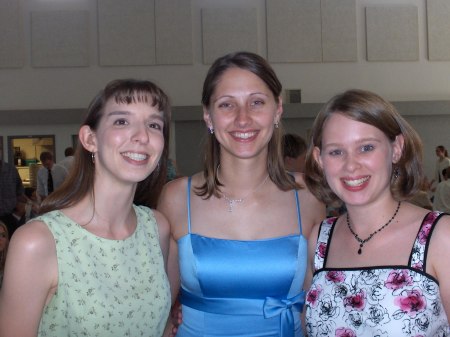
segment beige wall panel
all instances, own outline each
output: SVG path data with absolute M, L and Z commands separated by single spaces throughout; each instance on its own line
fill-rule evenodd
M 81 67 L 89 65 L 89 27 L 89 13 L 86 11 L 45 11 L 40 12 L 31 12 L 31 62 L 33 67 Z
M 192 43 L 192 25 L 191 0 L 155 0 L 155 6 L 156 38 L 156 64 L 193 64 Z
M 258 53 L 257 14 L 256 9 L 252 8 L 202 8 L 202 28 L 203 50 L 203 63 L 208 64 L 213 63 L 215 59 L 230 52 L 243 50 Z
M 415 61 L 419 60 L 418 23 L 418 8 L 415 6 L 378 6 L 376 7 L 366 7 L 366 13 L 367 47 L 367 56 L 369 61 Z
M 14 0 L 0 0 L 0 68 L 19 68 L 24 66 L 24 42 L 22 26 L 22 19 L 20 1 Z
M 271 62 L 322 62 L 321 22 L 321 17 L 320 0 L 266 0 L 267 14 L 267 38 L 268 60 Z
M 98 0 L 98 27 L 99 63 L 103 66 L 121 66 L 154 65 L 156 62 L 155 47 L 155 7 L 154 0 Z
M 427 8 L 428 40 L 428 54 L 429 60 L 436 61 L 450 61 L 450 0 L 427 0 Z
M 356 0 L 321 0 L 322 30 L 322 38 L 323 62 L 332 62 L 353 61 L 357 61 L 357 37 L 356 14 Z

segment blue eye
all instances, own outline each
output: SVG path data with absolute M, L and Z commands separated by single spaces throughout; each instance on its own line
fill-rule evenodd
M 370 144 L 369 145 L 365 145 L 361 147 L 361 151 L 364 152 L 369 152 L 373 150 L 374 148 L 374 146 Z
M 327 153 L 331 156 L 338 156 L 342 154 L 344 152 L 341 150 L 338 149 L 330 151 Z

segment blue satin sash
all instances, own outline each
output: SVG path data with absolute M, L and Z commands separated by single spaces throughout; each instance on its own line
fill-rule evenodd
M 302 312 L 305 301 L 305 292 L 303 291 L 291 298 L 287 299 L 282 299 L 270 297 L 263 299 L 231 298 L 212 298 L 200 297 L 181 288 L 180 298 L 180 302 L 185 305 L 197 310 L 216 314 L 231 315 L 261 315 L 265 318 L 271 318 L 276 316 L 280 316 L 280 326 L 281 336 L 286 337 L 294 337 L 294 312 L 298 314 Z

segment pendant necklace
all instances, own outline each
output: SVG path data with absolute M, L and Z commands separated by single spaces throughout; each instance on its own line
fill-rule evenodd
M 243 202 L 252 194 L 262 187 L 268 179 L 269 178 L 269 174 L 267 174 L 267 175 L 260 184 L 259 184 L 245 196 L 241 198 L 233 199 L 227 196 L 226 194 L 222 192 L 222 195 L 227 203 L 228 203 L 228 212 L 232 212 L 235 205 Z
M 378 229 L 370 234 L 366 239 L 361 239 L 354 231 L 350 223 L 350 220 L 348 212 L 347 213 L 346 217 L 348 228 L 360 245 L 358 250 L 358 254 L 361 255 L 362 253 L 362 249 L 365 243 L 372 239 L 374 235 L 378 233 L 388 226 L 394 219 L 396 216 L 399 210 L 401 205 L 401 201 L 399 201 L 396 209 L 395 212 L 388 222 Z

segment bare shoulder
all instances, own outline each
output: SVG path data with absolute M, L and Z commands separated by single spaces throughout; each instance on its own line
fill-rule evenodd
M 450 215 L 444 214 L 446 215 L 441 216 L 436 225 L 433 232 L 432 237 L 432 241 L 436 242 L 436 246 L 445 250 L 445 252 L 450 253 Z
M 41 221 L 32 221 L 22 226 L 21 226 L 15 231 L 10 243 L 8 253 L 12 253 L 15 249 L 19 250 L 23 254 L 30 254 L 30 258 L 33 257 L 45 255 L 56 255 L 56 247 L 53 235 L 52 234 L 45 223 Z
M 165 184 L 162 190 L 160 198 L 158 204 L 158 209 L 164 208 L 168 205 L 172 205 L 183 202 L 186 198 L 186 193 L 188 177 L 182 177 L 171 181 Z
M 314 226 L 320 224 L 322 220 L 326 217 L 326 206 L 313 195 L 307 187 L 304 180 L 304 173 L 294 173 L 294 177 L 296 181 L 302 188 L 298 192 L 300 200 L 301 213 L 303 229 L 304 235 L 308 238 Z
M 165 215 L 159 211 L 158 210 L 152 209 L 153 214 L 157 223 L 158 228 L 160 235 L 160 236 L 167 235 L 170 233 L 170 225 Z

